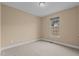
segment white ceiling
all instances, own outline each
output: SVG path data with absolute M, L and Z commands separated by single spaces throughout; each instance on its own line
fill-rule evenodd
M 16 8 L 29 13 L 33 15 L 43 17 L 41 16 L 46 16 L 59 11 L 73 7 L 77 5 L 79 5 L 79 2 L 47 2 L 47 6 L 45 7 L 40 7 L 38 6 L 38 2 L 6 2 L 2 4 L 5 4 L 12 7 Z

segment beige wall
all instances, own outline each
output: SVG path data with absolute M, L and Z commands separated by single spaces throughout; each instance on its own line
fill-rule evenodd
M 40 25 L 40 20 L 39 19 L 41 18 L 33 16 L 27 13 L 14 8 L 3 5 L 2 6 L 2 42 L 1 40 L 2 44 L 2 47 L 8 46 L 12 44 L 15 44 L 19 42 L 21 42 L 25 41 L 23 42 L 28 41 L 35 40 L 39 38 L 40 34 L 39 35 L 40 31 L 40 28 L 39 30 L 40 27 L 39 28 Z
M 78 30 L 77 26 L 78 28 L 77 23 L 78 25 L 77 21 L 78 21 L 77 17 L 79 14 L 77 14 L 77 10 L 79 12 L 78 8 L 76 7 L 62 11 L 56 13 L 45 17 L 43 17 L 43 30 L 42 28 L 43 32 L 43 38 L 49 38 L 52 36 L 52 38 L 51 40 L 60 41 L 61 42 L 70 44 L 75 45 L 79 45 L 79 39 L 77 39 L 77 35 L 78 31 L 76 30 Z M 60 35 L 59 34 L 60 38 L 61 39 L 53 39 L 53 36 L 51 34 L 51 33 L 50 29 L 51 31 L 50 26 L 50 18 L 54 17 L 55 16 L 59 16 L 60 18 L 60 33 L 59 31 Z
M 78 38 L 79 36 L 79 6 L 78 8 Z
M 0 49 L 1 47 L 1 2 L 0 4 Z
M 77 40 L 79 40 L 79 5 L 77 8 Z
M 60 37 L 62 38 L 58 39 L 51 39 L 54 40 L 70 44 L 79 45 L 79 36 L 78 38 L 79 32 L 79 7 L 77 7 L 66 10 L 59 12 L 56 13 L 45 17 L 41 17 L 43 18 L 33 16 L 27 13 L 14 8 L 3 5 L 2 6 L 2 12 L 1 10 L 2 14 L 2 20 L 1 24 L 2 22 L 2 28 L 1 26 L 2 32 L 2 42 L 1 40 L 2 47 L 8 46 L 12 44 L 15 44 L 19 42 L 29 41 L 34 40 L 40 38 L 50 38 L 51 36 L 54 37 L 51 35 L 50 22 L 50 18 L 54 17 L 55 16 L 59 16 L 60 18 Z

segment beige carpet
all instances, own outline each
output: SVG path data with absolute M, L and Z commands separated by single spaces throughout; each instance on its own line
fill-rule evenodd
M 62 46 L 52 43 L 41 41 L 38 41 L 28 44 L 20 46 L 13 48 L 2 51 L 2 55 L 5 56 L 79 56 L 79 50 L 69 48 Z

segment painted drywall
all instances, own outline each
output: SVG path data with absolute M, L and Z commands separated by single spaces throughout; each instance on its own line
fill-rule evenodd
M 27 41 L 36 40 L 39 38 L 40 34 L 39 35 L 40 30 L 39 32 L 40 28 L 39 30 L 40 26 L 39 28 L 40 24 L 40 19 L 39 21 L 40 18 L 35 16 L 31 16 L 33 15 L 27 13 L 14 8 L 4 5 L 2 5 L 2 12 L 1 10 L 2 14 L 2 42 L 1 40 L 2 47 L 4 47 L 15 44 L 21 42 L 25 41 L 23 42 Z
M 79 6 L 77 10 L 78 10 L 78 39 L 79 37 Z
M 2 25 L 2 29 L 1 27 L 2 31 L 2 42 L 1 40 L 2 47 L 4 47 L 15 44 L 20 43 L 18 42 L 29 41 L 34 40 L 40 38 L 51 38 L 49 37 L 55 38 L 51 40 L 53 40 L 62 42 L 74 45 L 79 45 L 79 36 L 78 38 L 79 32 L 79 25 L 78 27 L 79 23 L 78 24 L 79 20 L 79 7 L 77 7 L 66 10 L 59 12 L 56 13 L 45 17 L 39 18 L 41 17 L 36 17 L 32 15 L 27 13 L 11 7 L 9 7 L 5 5 L 1 5 L 2 11 L 1 10 L 2 14 L 2 23 L 1 21 Z M 57 38 L 51 35 L 50 22 L 50 18 L 54 17 L 55 16 L 59 16 L 60 18 L 60 39 L 54 39 Z
M 0 49 L 1 47 L 1 2 L 0 4 Z
M 79 20 L 77 18 L 79 14 L 76 13 L 79 12 L 78 7 L 75 7 L 73 8 L 61 11 L 51 15 L 44 17 L 43 17 L 42 21 L 43 21 L 42 25 L 44 26 L 42 27 L 43 29 L 42 28 L 43 34 L 43 38 L 52 38 L 50 40 L 62 42 L 67 44 L 78 45 L 79 45 L 79 39 L 77 39 L 77 34 L 78 36 L 77 32 L 78 33 L 77 29 L 78 30 L 77 26 L 78 28 L 77 24 L 78 25 L 77 21 Z M 50 18 L 55 17 L 58 16 L 60 17 L 60 28 L 59 37 L 61 38 L 57 39 L 57 37 L 55 37 L 52 35 L 50 29 L 51 31 L 50 26 Z M 56 38 L 56 39 L 55 40 L 55 38 Z
M 78 43 L 79 41 L 79 7 L 76 8 L 78 8 L 77 11 L 78 15 L 77 13 L 78 19 Z

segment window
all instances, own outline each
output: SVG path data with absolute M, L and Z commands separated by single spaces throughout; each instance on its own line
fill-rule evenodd
M 51 31 L 53 35 L 58 35 L 59 33 L 59 17 L 55 17 L 50 19 L 51 21 Z

